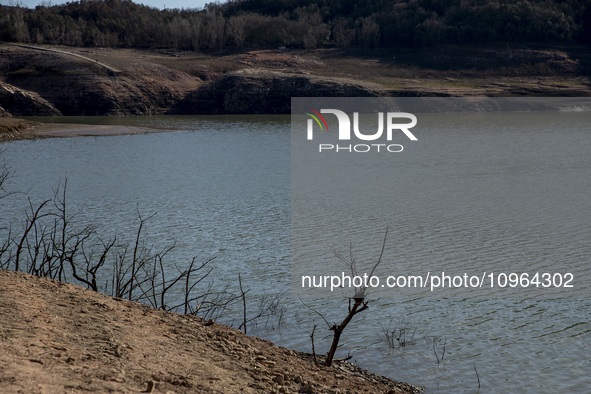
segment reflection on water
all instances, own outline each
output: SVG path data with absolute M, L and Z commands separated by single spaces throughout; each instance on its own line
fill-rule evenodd
M 178 133 L 4 142 L 5 158 L 16 175 L 11 188 L 26 191 L 35 202 L 52 196 L 52 188 L 67 176 L 72 211 L 79 210 L 79 222 L 92 221 L 105 236 L 132 237 L 136 227 L 136 207 L 146 214 L 158 213 L 147 225 L 146 235 L 160 245 L 178 243 L 172 258 L 181 265 L 195 255 L 204 260 L 216 256 L 217 281 L 235 286 L 238 272 L 255 292 L 284 290 L 290 281 L 290 141 L 289 116 L 184 116 L 180 117 L 130 117 L 86 118 L 86 122 L 148 126 L 183 131 Z M 567 117 L 547 117 L 543 123 L 556 123 L 542 132 L 530 127 L 519 113 L 502 119 L 520 127 L 490 127 L 491 121 L 484 114 L 454 118 L 454 127 L 436 129 L 419 140 L 436 142 L 439 149 L 416 153 L 427 156 L 413 158 L 415 164 L 405 168 L 405 190 L 414 197 L 396 222 L 400 233 L 409 233 L 408 239 L 398 239 L 396 245 L 404 260 L 428 258 L 436 260 L 451 256 L 465 259 L 465 248 L 471 248 L 483 259 L 504 257 L 487 255 L 492 250 L 502 250 L 508 257 L 529 248 L 542 248 L 551 260 L 562 256 L 578 266 L 589 264 L 588 246 L 583 240 L 591 232 L 589 193 L 591 139 L 586 128 L 591 117 L 584 113 Z M 481 393 L 584 393 L 591 385 L 591 307 L 590 299 L 392 299 L 386 297 L 370 301 L 370 309 L 355 317 L 343 335 L 341 356 L 350 352 L 359 365 L 403 381 L 424 386 L 432 393 L 477 392 L 476 367 L 481 381 Z M 309 334 L 316 316 L 295 299 L 287 299 L 289 310 L 280 331 L 261 331 L 256 334 L 297 350 L 310 351 Z M 0 202 L 1 225 L 22 220 L 26 201 L 23 195 L 14 195 Z M 413 328 L 414 338 L 407 345 L 390 349 L 378 338 L 387 329 Z M 344 299 L 309 301 L 331 321 L 341 320 L 347 306 Z M 544 230 L 544 225 L 558 208 L 563 219 L 555 234 Z M 316 349 L 328 349 L 329 331 L 317 335 Z M 564 196 L 566 187 L 569 197 L 563 204 L 543 205 L 553 196 Z M 478 216 L 467 208 L 469 202 L 484 201 Z M 444 179 L 460 178 L 461 196 Z M 580 241 L 581 250 L 569 250 L 568 235 Z M 532 245 L 515 245 L 511 237 L 518 234 Z M 544 157 L 539 155 L 540 146 L 549 146 Z M 461 149 L 461 144 L 473 144 L 473 149 Z M 81 120 L 59 117 L 56 122 Z

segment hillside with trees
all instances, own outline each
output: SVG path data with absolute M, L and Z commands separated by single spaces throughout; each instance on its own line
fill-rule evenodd
M 82 0 L 55 6 L 48 2 L 31 9 L 15 6 L 0 6 L 0 40 L 10 42 L 88 47 L 130 48 L 169 48 L 194 51 L 217 50 L 225 48 L 252 49 L 283 45 L 288 47 L 310 49 L 328 45 L 346 48 L 423 48 L 444 44 L 506 43 L 547 43 L 552 44 L 591 43 L 591 0 L 492 0 L 232 0 L 219 4 L 210 3 L 202 9 L 168 9 L 160 10 L 125 0 Z

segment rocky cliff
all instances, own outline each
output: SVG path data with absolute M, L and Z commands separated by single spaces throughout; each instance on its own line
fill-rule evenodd
M 38 95 L 37 93 L 23 90 L 9 84 L 0 81 L 0 116 L 7 116 L 11 114 L 18 116 L 57 116 L 61 115 L 61 112 L 55 108 L 52 104 Z
M 355 81 L 350 79 L 321 77 L 302 72 L 282 72 L 259 69 L 247 69 L 230 73 L 217 78 L 188 94 L 178 105 L 174 110 L 181 114 L 290 114 L 291 97 L 374 97 L 385 96 L 388 92 L 380 85 Z

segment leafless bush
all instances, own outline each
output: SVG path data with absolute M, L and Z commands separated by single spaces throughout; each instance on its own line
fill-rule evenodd
M 13 175 L 8 166 L 4 158 L 3 157 L 4 149 L 0 149 L 0 200 L 10 194 L 6 189 Z
M 420 342 L 424 343 L 429 351 L 433 351 L 438 365 L 444 361 L 446 351 L 447 341 L 445 338 L 429 336 L 430 330 L 426 330 L 422 325 L 420 321 L 415 323 L 410 319 L 406 318 L 402 318 L 397 321 L 391 320 L 388 326 L 381 324 L 381 335 L 377 334 L 380 342 L 386 342 L 390 349 L 406 349 L 407 347 L 416 345 Z
M 416 323 L 407 318 L 402 318 L 395 322 L 392 319 L 387 326 L 381 323 L 381 331 L 382 335 L 377 334 L 380 340 L 386 342 L 391 349 L 404 347 L 414 345 L 418 339 L 425 339 L 429 331 L 425 331 L 421 329 L 421 323 L 420 321 Z
M 67 179 L 55 189 L 53 198 L 35 205 L 29 197 L 22 232 L 15 231 L 10 227 L 5 228 L 5 238 L 0 244 L 0 269 L 26 272 L 33 275 L 79 284 L 114 297 L 123 298 L 144 303 L 156 308 L 197 316 L 207 319 L 217 319 L 224 317 L 235 323 L 236 303 L 241 302 L 243 311 L 240 328 L 246 332 L 247 325 L 256 325 L 261 320 L 267 325 L 272 317 L 279 317 L 279 324 L 285 311 L 280 302 L 282 294 L 254 296 L 253 313 L 247 313 L 246 305 L 253 302 L 245 297 L 249 290 L 243 291 L 241 278 L 239 278 L 240 293 L 231 292 L 229 284 L 219 288 L 211 278 L 213 257 L 201 263 L 195 256 L 185 269 L 176 263 L 166 265 L 165 260 L 176 246 L 175 242 L 160 249 L 145 239 L 143 232 L 147 223 L 155 214 L 144 217 L 137 208 L 138 225 L 133 241 L 122 242 L 115 237 L 106 240 L 99 237 L 96 228 L 91 225 L 79 225 L 76 221 L 79 212 L 70 212 L 67 196 Z M 0 187 L 8 178 L 2 174 Z
M 6 197 L 10 194 L 6 189 L 12 175 L 6 162 L 3 156 L 5 149 L 0 149 L 0 200 Z M 12 257 L 10 253 L 11 253 L 10 242 L 12 232 L 10 226 L 6 228 L 2 228 L 2 224 L 0 224 L 0 230 L 6 230 L 8 233 L 8 237 L 0 243 L 0 269 L 8 269 L 8 266 L 5 267 L 3 263 L 5 260 L 10 261 Z M 3 257 L 8 253 L 8 258 Z
M 433 350 L 437 360 L 438 366 L 440 362 L 443 362 L 446 350 L 447 340 L 445 339 L 437 338 L 433 338 Z M 437 349 L 438 345 L 442 347 L 441 353 L 441 357 L 439 357 Z
M 243 307 L 241 323 L 237 328 L 240 329 L 245 333 L 247 333 L 247 326 L 253 323 L 255 327 L 260 323 L 267 327 L 273 318 L 277 318 L 277 326 L 280 326 L 287 308 L 281 304 L 281 302 L 285 294 L 283 292 L 268 294 L 263 294 L 253 298 L 256 300 L 254 313 L 248 314 L 247 305 L 247 299 L 246 295 L 250 290 L 243 290 L 242 281 L 240 273 L 238 279 L 239 279 L 240 297 Z

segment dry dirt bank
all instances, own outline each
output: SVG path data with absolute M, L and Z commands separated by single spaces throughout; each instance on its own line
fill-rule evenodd
M 9 271 L 0 271 L 0 383 L 2 393 L 136 393 L 148 391 L 168 393 L 416 393 L 419 389 L 365 372 L 344 361 L 332 368 L 318 367 L 303 359 L 294 351 L 276 346 L 268 341 L 244 335 L 241 331 L 193 317 L 157 310 L 140 304 L 113 298 L 74 285 Z
M 150 62 L 142 61 L 132 56 L 126 57 L 120 72 L 114 73 L 99 64 L 108 63 L 112 66 L 111 59 L 115 62 L 116 56 L 108 58 L 94 56 L 95 62 L 58 52 L 47 52 L 4 44 L 0 44 L 0 105 L 13 116 L 43 116 L 49 113 L 39 113 L 32 109 L 43 105 L 52 111 L 51 115 L 149 115 L 166 113 L 189 92 L 198 87 L 202 82 L 199 78 Z M 61 48 L 65 51 L 81 54 L 88 58 L 93 55 L 76 48 Z

